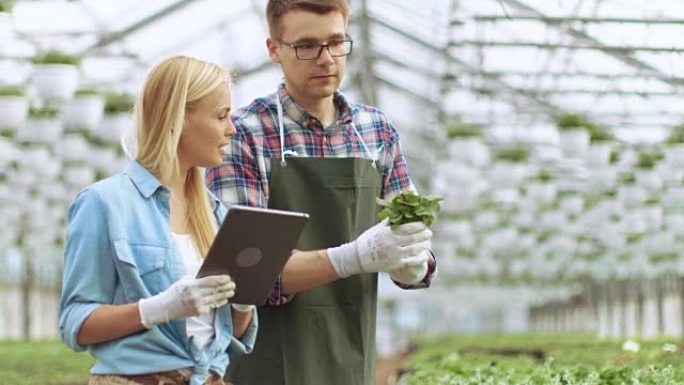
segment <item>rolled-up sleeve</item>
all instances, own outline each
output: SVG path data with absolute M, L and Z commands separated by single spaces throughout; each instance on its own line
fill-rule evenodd
M 109 237 L 107 229 L 106 211 L 97 192 L 91 189 L 86 189 L 80 193 L 70 207 L 68 213 L 68 225 L 64 256 L 63 288 L 60 303 L 60 333 L 62 341 L 76 351 L 83 351 L 88 347 L 77 343 L 78 334 L 84 322 L 96 308 L 105 303 L 112 303 L 116 281 L 115 267 L 112 255 Z
M 251 353 L 255 344 L 258 327 L 258 320 L 256 306 L 253 310 L 252 318 L 250 324 L 244 334 L 239 339 L 233 336 L 228 349 L 229 357 L 236 357 L 242 355 Z

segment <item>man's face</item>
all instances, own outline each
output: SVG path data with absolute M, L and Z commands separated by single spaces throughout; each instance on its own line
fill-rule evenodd
M 312 102 L 329 97 L 336 91 L 341 83 L 346 63 L 346 57 L 332 57 L 327 49 L 323 49 L 318 59 L 310 60 L 301 60 L 297 58 L 295 49 L 290 45 L 313 44 L 326 44 L 343 41 L 346 37 L 346 25 L 343 15 L 337 11 L 322 15 L 297 10 L 286 13 L 281 20 L 281 35 L 279 39 L 269 38 L 267 43 L 272 61 L 281 65 L 288 90 L 295 99 L 299 99 L 303 102 Z

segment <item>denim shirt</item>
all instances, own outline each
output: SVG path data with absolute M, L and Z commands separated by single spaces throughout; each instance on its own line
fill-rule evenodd
M 222 377 L 232 356 L 249 353 L 253 349 L 257 326 L 255 313 L 251 324 L 241 340 L 234 338 L 230 305 L 217 308 L 214 324 L 215 338 L 206 349 L 200 350 L 186 334 L 185 320 L 176 320 L 115 340 L 89 345 L 78 344 L 77 335 L 85 319 L 102 304 L 130 304 L 162 292 L 184 275 L 183 259 L 170 233 L 169 191 L 145 168 L 137 162 L 130 162 L 123 172 L 93 184 L 82 191 L 69 208 L 69 221 L 64 258 L 63 290 L 60 302 L 60 330 L 62 341 L 76 351 L 88 350 L 97 359 L 91 374 L 137 374 L 192 368 L 191 385 L 203 384 L 210 370 Z M 211 199 L 214 217 L 220 227 L 227 210 L 214 195 L 207 191 Z

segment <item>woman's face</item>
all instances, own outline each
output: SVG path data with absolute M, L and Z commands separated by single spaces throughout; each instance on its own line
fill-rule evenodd
M 186 113 L 186 121 L 180 139 L 178 150 L 178 154 L 181 165 L 187 167 L 214 167 L 222 164 L 223 147 L 229 143 L 229 139 L 235 132 L 235 128 L 230 119 L 231 99 L 229 86 L 227 84 L 194 103 L 188 109 Z

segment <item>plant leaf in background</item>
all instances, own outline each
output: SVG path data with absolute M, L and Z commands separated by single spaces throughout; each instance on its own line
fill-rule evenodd
M 407 191 L 399 194 L 391 200 L 384 200 L 376 197 L 377 203 L 383 208 L 378 215 L 380 221 L 388 217 L 390 225 L 397 225 L 412 222 L 422 221 L 426 226 L 431 226 L 436 219 L 436 215 L 440 209 L 440 202 L 444 199 L 439 196 L 421 196 L 411 191 Z

